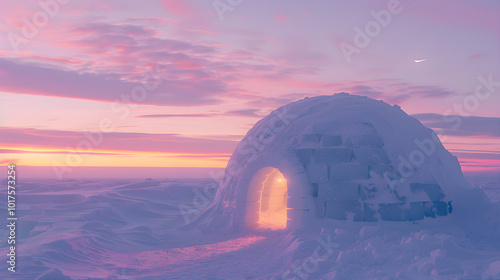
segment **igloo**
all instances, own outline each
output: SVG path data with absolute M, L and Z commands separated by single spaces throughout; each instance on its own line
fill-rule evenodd
M 392 106 L 382 101 L 344 93 L 338 93 L 333 95 L 308 98 L 283 106 L 262 119 L 249 131 L 236 148 L 226 168 L 224 179 L 210 209 L 217 212 L 233 226 L 249 228 L 266 228 L 277 229 L 305 227 L 312 223 L 330 223 L 340 220 L 359 222 L 391 221 L 395 222 L 416 221 L 427 219 L 446 219 L 453 211 L 453 200 L 458 191 L 471 188 L 463 175 L 457 159 L 444 148 L 434 131 L 425 127 L 416 119 L 408 115 L 397 105 Z

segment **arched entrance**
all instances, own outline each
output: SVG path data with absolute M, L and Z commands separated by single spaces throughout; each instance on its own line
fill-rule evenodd
M 250 183 L 248 196 L 257 199 L 257 202 L 247 204 L 247 220 L 254 220 L 257 224 L 257 228 L 261 228 L 282 229 L 286 228 L 287 220 L 287 201 L 288 197 L 287 192 L 287 183 L 285 178 L 281 172 L 277 169 L 272 167 L 266 167 L 261 169 L 255 174 Z

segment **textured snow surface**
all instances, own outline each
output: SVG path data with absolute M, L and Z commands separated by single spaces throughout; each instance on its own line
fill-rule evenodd
M 499 220 L 500 176 L 490 177 L 480 176 L 468 178 L 472 185 L 482 187 L 491 201 L 497 201 L 484 213 L 480 207 L 471 209 L 471 219 L 462 221 L 440 220 L 426 220 L 415 222 L 386 222 L 372 223 L 339 221 L 332 227 L 311 229 L 307 231 L 243 231 L 236 233 L 210 230 L 185 224 L 186 207 L 195 210 L 207 205 L 212 193 L 203 188 L 209 180 L 98 180 L 57 182 L 53 181 L 20 181 L 18 197 L 20 202 L 18 238 L 19 271 L 13 274 L 4 269 L 0 270 L 0 279 L 44 279 L 48 280 L 67 279 L 295 279 L 337 279 L 500 279 L 500 233 Z M 0 208 L 5 209 L 6 194 L 0 194 Z M 5 242 L 1 247 L 0 254 L 6 256 Z M 7 236 L 6 229 L 2 226 L 0 235 Z

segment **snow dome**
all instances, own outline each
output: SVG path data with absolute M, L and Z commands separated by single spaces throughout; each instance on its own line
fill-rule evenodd
M 442 219 L 453 212 L 453 200 L 458 191 L 471 188 L 463 176 L 458 160 L 444 148 L 434 131 L 425 127 L 416 119 L 408 115 L 398 106 L 360 96 L 339 93 L 334 95 L 306 98 L 279 108 L 258 122 L 239 143 L 227 166 L 224 179 L 210 209 L 215 210 L 232 225 L 250 228 L 267 228 L 276 229 L 304 227 L 311 223 L 330 223 L 340 219 L 356 222 L 399 221 L 413 221 L 436 218 Z

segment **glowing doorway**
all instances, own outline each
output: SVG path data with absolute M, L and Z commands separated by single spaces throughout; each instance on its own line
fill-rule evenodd
M 286 228 L 287 220 L 287 183 L 285 178 L 282 173 L 281 174 L 277 168 L 266 168 L 267 174 L 261 177 L 263 181 L 254 181 L 254 183 L 259 184 L 261 193 L 260 198 L 260 204 L 258 224 L 258 228 L 270 228 L 274 230 Z M 255 189 L 259 189 L 258 185 Z

